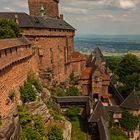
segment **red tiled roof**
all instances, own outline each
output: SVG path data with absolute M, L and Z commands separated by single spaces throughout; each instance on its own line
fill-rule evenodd
M 77 62 L 82 61 L 86 61 L 86 57 L 80 53 L 78 52 L 73 52 L 71 55 L 71 62 Z
M 103 74 L 102 80 L 103 79 L 105 81 L 109 81 L 110 80 L 110 76 L 107 74 Z
M 6 39 L 0 39 L 0 50 L 4 49 L 9 48 L 15 47 L 23 45 L 28 45 L 32 43 L 25 37 L 22 37 L 20 38 Z
M 83 70 L 82 75 L 82 79 L 89 79 L 91 75 L 92 71 L 92 68 L 85 68 L 87 69 Z

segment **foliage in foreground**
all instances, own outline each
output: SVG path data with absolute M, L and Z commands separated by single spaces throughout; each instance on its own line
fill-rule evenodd
M 38 115 L 33 117 L 23 106 L 19 106 L 18 108 L 19 112 L 20 126 L 21 124 L 22 132 L 22 140 L 43 140 L 44 134 L 45 129 L 44 128 L 43 121 L 41 117 L 41 116 Z
M 62 131 L 59 127 L 55 126 L 51 127 L 50 131 L 48 133 L 48 140 L 63 140 L 63 135 Z
M 135 130 L 135 129 L 138 125 L 140 121 L 140 118 L 138 116 L 134 116 L 127 111 L 123 111 L 122 113 L 122 117 L 120 121 L 121 126 L 126 129 L 129 130 Z
M 36 78 L 35 78 L 34 74 L 30 72 L 27 77 L 27 81 L 25 81 L 23 86 L 20 87 L 20 91 L 21 97 L 23 101 L 23 103 L 34 101 L 36 100 L 36 89 L 39 93 L 40 92 L 42 91 L 42 87 L 38 79 Z
M 66 113 L 66 115 L 71 121 L 75 121 L 77 118 L 77 116 L 80 111 L 79 107 L 75 106 L 70 106 Z
M 73 85 L 71 86 L 66 90 L 65 86 L 60 84 L 58 85 L 57 85 L 51 88 L 50 91 L 52 95 L 59 96 L 78 96 L 79 91 L 78 88 Z
M 79 91 L 77 87 L 73 86 L 71 86 L 67 91 L 67 95 L 70 96 L 78 96 Z
M 42 87 L 40 81 L 39 83 L 39 78 L 38 80 L 32 72 L 30 72 L 27 77 L 27 81 L 33 85 L 34 85 L 37 91 L 40 92 L 42 91 Z
M 129 139 L 123 131 L 119 128 L 112 128 L 111 130 L 110 128 L 111 140 L 129 140 Z
M 4 19 L 0 19 L 0 39 L 10 38 L 14 38 L 19 37 L 19 26 L 14 22 L 12 20 L 6 19 L 2 18 Z
M 110 69 L 118 76 L 119 80 L 120 83 L 121 81 L 121 85 L 119 85 L 118 89 L 120 92 L 125 98 L 133 91 L 134 88 L 134 86 L 136 91 L 140 91 L 140 61 L 138 57 L 132 54 L 128 54 L 126 55 L 120 60 L 115 60 L 109 61 L 107 67 L 108 65 Z
M 25 81 L 24 84 L 25 85 L 20 87 L 20 91 L 21 97 L 24 103 L 32 101 L 35 101 L 36 99 L 36 92 L 32 86 L 32 84 L 27 81 Z

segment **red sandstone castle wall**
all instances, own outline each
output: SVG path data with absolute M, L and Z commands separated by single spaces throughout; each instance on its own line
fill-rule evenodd
M 74 32 L 66 30 L 53 30 L 52 28 L 51 32 L 49 29 L 42 29 L 44 30 L 36 29 L 24 29 L 23 31 L 23 35 L 24 35 L 30 39 L 34 45 L 35 46 L 39 48 L 39 58 L 40 62 L 39 62 L 41 71 L 42 70 L 48 70 L 48 69 L 52 71 L 52 78 L 57 81 L 60 82 L 64 82 L 68 77 L 71 74 L 72 70 L 70 63 L 70 59 L 71 55 L 74 51 Z
M 58 0 L 42 0 L 36 1 L 38 0 L 34 1 L 36 0 L 28 0 L 29 6 L 30 15 L 40 16 L 40 9 L 42 5 L 44 8 L 46 18 L 47 17 L 59 17 L 58 2 Z
M 28 46 L 31 44 L 22 44 L 22 41 L 20 45 L 17 43 L 21 41 L 18 39 L 11 39 L 7 40 L 0 40 L 0 52 L 1 56 L 0 63 L 0 116 L 3 118 L 5 118 L 16 107 L 16 102 L 18 102 L 20 97 L 18 89 L 19 89 L 19 86 L 23 84 L 27 77 L 27 75 L 32 69 L 36 74 L 38 66 L 37 59 L 38 61 L 37 56 L 32 50 L 33 49 Z M 5 45 L 4 44 L 7 43 L 11 43 L 11 45 L 9 44 L 9 48 L 4 48 Z M 13 99 L 12 94 L 15 89 L 16 93 L 16 94 L 14 98 Z M 1 65 L 3 60 L 8 63 L 5 63 L 5 67 L 3 68 L 4 65 Z M 8 50 L 11 50 L 11 52 L 8 52 Z M 7 52 L 6 54 L 2 52 Z M 18 55 L 21 53 L 22 53 L 22 55 Z M 17 42 L 16 43 L 16 44 L 13 43 Z M 14 49 L 15 47 L 16 49 L 16 50 Z M 26 53 L 29 52 L 31 53 Z

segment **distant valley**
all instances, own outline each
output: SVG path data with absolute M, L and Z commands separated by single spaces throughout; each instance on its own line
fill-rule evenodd
M 131 36 L 127 35 L 113 36 L 108 35 L 110 36 L 91 35 L 85 36 L 79 36 L 75 37 L 75 46 L 76 50 L 81 52 L 85 54 L 89 54 L 97 47 L 98 47 L 102 50 L 104 55 L 110 57 L 120 57 L 126 54 L 127 53 L 132 53 L 136 55 L 140 58 L 140 36 L 138 35 Z

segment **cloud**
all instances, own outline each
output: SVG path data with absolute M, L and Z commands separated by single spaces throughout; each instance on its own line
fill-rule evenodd
M 139 19 L 140 13 L 140 0 L 60 0 L 60 5 L 59 3 L 60 9 L 60 13 L 64 14 L 64 19 L 72 25 L 79 30 L 80 33 L 86 33 L 103 34 L 101 33 L 108 34 L 114 34 L 115 31 L 119 31 L 117 32 L 124 34 L 130 33 L 132 34 L 139 33 L 140 35 L 140 17 Z M 14 11 L 20 12 L 24 12 L 28 13 L 28 0 L 0 0 L 0 11 L 4 12 L 5 11 L 13 12 Z
M 73 7 L 63 7 L 62 9 L 64 13 L 68 13 L 79 14 L 87 14 L 87 10 L 85 9 Z
M 135 6 L 136 3 L 134 1 L 130 0 L 120 0 L 119 3 L 121 8 L 124 9 L 130 9 L 135 8 L 136 4 Z

